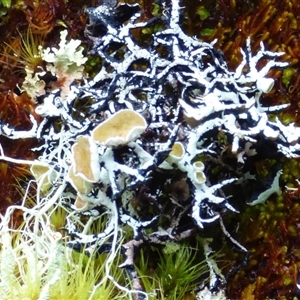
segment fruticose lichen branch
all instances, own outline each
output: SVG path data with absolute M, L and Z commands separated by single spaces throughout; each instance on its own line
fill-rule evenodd
M 184 239 L 219 219 L 224 234 L 230 241 L 234 241 L 224 226 L 222 218 L 226 212 L 238 213 L 223 190 L 224 185 L 234 190 L 235 183 L 242 184 L 247 182 L 245 174 L 253 172 L 250 162 L 259 157 L 264 146 L 271 147 L 275 156 L 298 157 L 300 152 L 300 129 L 291 124 L 286 126 L 277 118 L 272 122 L 267 115 L 283 109 L 288 105 L 279 105 L 272 107 L 262 107 L 259 96 L 272 90 L 274 79 L 266 77 L 272 68 L 285 68 L 288 63 L 275 61 L 283 54 L 266 51 L 262 42 L 260 51 L 254 56 L 251 51 L 251 40 L 247 40 L 246 50 L 241 50 L 243 60 L 234 72 L 229 70 L 222 54 L 214 47 L 214 43 L 206 43 L 186 35 L 180 27 L 180 15 L 183 9 L 179 5 L 179 0 L 172 0 L 172 7 L 160 17 L 162 29 L 156 32 L 144 43 L 139 43 L 133 31 L 145 28 L 156 21 L 140 22 L 141 12 L 138 5 L 121 4 L 114 8 L 104 5 L 87 10 L 91 20 L 87 32 L 94 45 L 91 53 L 102 57 L 102 64 L 94 79 L 85 79 L 83 85 L 72 83 L 67 94 L 61 88 L 47 94 L 35 112 L 44 118 L 39 127 L 32 117 L 33 128 L 27 132 L 19 132 L 1 123 L 1 134 L 12 139 L 36 137 L 41 143 L 39 160 L 29 163 L 38 186 L 46 191 L 39 201 L 45 203 L 54 197 L 56 201 L 72 210 L 64 228 L 72 239 L 67 243 L 73 248 L 91 253 L 97 248 L 104 249 L 107 244 L 116 249 L 118 236 L 126 224 L 133 229 L 132 239 L 124 247 L 127 258 L 123 268 L 133 269 L 133 247 L 141 247 L 144 243 L 163 244 L 168 241 Z M 107 215 L 106 228 L 101 232 L 89 235 L 85 226 L 81 233 L 76 225 L 81 215 L 96 220 L 103 214 Z M 227 177 L 219 178 L 215 176 L 208 165 L 212 156 L 222 168 L 228 164 L 226 158 L 230 158 L 231 169 Z M 166 203 L 170 188 L 176 186 L 179 178 L 187 183 L 171 200 L 172 208 Z M 176 210 L 181 211 L 176 222 L 166 221 L 165 215 L 169 215 Z M 183 232 L 179 225 L 182 218 L 191 220 Z M 80 111 L 78 103 L 87 99 L 91 102 Z M 246 254 L 246 249 L 235 240 L 234 245 Z M 267 61 L 264 67 L 259 70 L 257 65 L 262 59 Z M 278 184 L 274 184 L 277 190 L 268 189 L 268 196 L 278 191 Z M 208 260 L 213 273 L 213 262 Z M 58 50 L 52 54 L 53 61 Z M 2 154 L 1 159 L 9 159 Z M 225 142 L 220 141 L 221 134 Z M 145 293 L 136 291 L 146 297 Z M 278 172 L 274 180 L 279 178 Z

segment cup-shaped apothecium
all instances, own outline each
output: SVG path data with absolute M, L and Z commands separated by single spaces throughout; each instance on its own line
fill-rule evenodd
M 204 173 L 201 171 L 197 171 L 199 172 L 194 172 L 194 176 L 193 176 L 194 178 L 193 179 L 195 184 L 202 184 L 206 181 L 206 177 Z
M 179 161 L 183 158 L 185 154 L 185 150 L 183 144 L 179 142 L 175 142 L 166 160 L 169 164 L 176 163 Z
M 204 165 L 201 161 L 198 161 L 194 162 L 192 166 L 193 166 L 194 173 L 193 174 L 193 182 L 198 185 L 198 184 L 202 184 L 206 181 L 206 177 L 203 171 L 204 171 Z
M 77 137 L 76 142 L 72 147 L 72 163 L 70 167 L 68 172 L 67 179 L 76 190 L 78 192 L 82 194 L 88 194 L 92 189 L 92 183 L 99 181 L 100 177 L 99 154 L 98 156 L 97 146 L 90 136 L 83 136 L 81 135 Z
M 70 182 L 70 183 L 76 191 L 82 194 L 87 194 L 92 190 L 93 184 L 92 182 L 86 180 L 79 176 L 75 174 L 74 170 L 74 166 L 72 165 L 69 169 L 69 171 L 67 175 L 67 181 Z
M 95 182 L 99 181 L 100 177 L 100 172 L 99 159 L 98 150 L 97 146 L 90 136 L 85 136 L 81 135 L 77 137 L 76 142 L 72 147 L 72 164 L 74 168 L 74 174 L 89 182 L 95 183 Z
M 37 161 L 37 163 L 32 165 L 30 169 L 30 170 L 32 174 L 35 178 L 38 184 L 41 184 L 41 187 L 42 191 L 46 191 L 52 186 L 52 182 L 54 182 L 58 176 L 57 172 L 46 163 L 41 162 Z
M 88 208 L 88 204 L 87 201 L 83 200 L 82 197 L 81 198 L 78 194 L 74 203 L 74 205 L 77 211 L 84 211 Z
M 257 80 L 256 85 L 258 90 L 264 93 L 269 93 L 272 89 L 274 85 L 274 79 L 270 78 L 266 78 L 262 77 Z
M 197 161 L 193 163 L 193 167 L 194 171 L 199 172 L 199 171 L 203 171 L 204 169 L 204 165 L 201 161 Z
M 124 109 L 119 111 L 109 118 L 100 124 L 93 130 L 91 135 L 93 140 L 99 143 L 104 146 L 109 147 L 116 147 L 128 144 L 128 143 L 137 139 L 145 130 L 147 126 L 147 122 L 142 115 L 132 110 L 128 109 Z

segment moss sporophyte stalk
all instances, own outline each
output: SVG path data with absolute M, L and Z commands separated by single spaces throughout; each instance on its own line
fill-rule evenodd
M 284 69 L 283 84 L 289 86 L 296 71 L 283 58 L 286 53 L 271 49 L 251 34 L 245 40 L 238 52 L 233 48 L 234 68 L 227 67 L 226 58 L 216 46 L 217 41 L 204 42 L 186 32 L 186 13 L 179 0 L 169 2 L 159 1 L 150 7 L 144 0 L 142 5 L 106 1 L 100 6 L 86 9 L 85 14 L 89 21 L 84 31 L 88 39 L 83 47 L 80 39 L 70 37 L 72 25 L 68 17 L 57 23 L 69 29 L 59 29 L 59 41 L 49 46 L 36 37 L 39 26 L 45 35 L 54 30 L 53 13 L 64 11 L 66 3 L 46 3 L 52 10 L 48 15 L 49 25 L 44 27 L 37 16 L 27 21 L 31 29 L 21 41 L 20 51 L 6 55 L 7 60 L 17 55 L 26 73 L 16 86 L 8 103 L 25 96 L 24 107 L 27 124 L 21 128 L 5 115 L 1 114 L 0 131 L 1 136 L 0 159 L 3 164 L 27 166 L 32 177 L 23 175 L 22 187 L 24 192 L 21 202 L 9 206 L 1 217 L 0 232 L 0 299 L 16 299 L 22 297 L 33 299 L 121 299 L 183 299 L 189 295 L 195 299 L 226 299 L 227 283 L 238 271 L 243 272 L 256 264 L 250 255 L 255 247 L 245 247 L 237 237 L 240 225 L 245 226 L 245 219 L 236 221 L 240 215 L 251 216 L 250 206 L 258 207 L 262 223 L 271 218 L 274 227 L 279 226 L 290 239 L 298 231 L 294 224 L 283 222 L 282 215 L 286 208 L 279 205 L 270 213 L 271 206 L 264 206 L 272 195 L 278 194 L 277 202 L 290 205 L 291 197 L 298 192 L 298 187 L 284 187 L 281 180 L 288 181 L 285 169 L 300 156 L 300 127 L 281 119 L 290 103 L 262 103 L 262 95 L 274 92 L 279 71 Z M 32 156 L 16 156 L 6 148 L 4 141 L 20 142 L 25 140 L 34 141 L 30 148 Z M 210 22 L 212 12 L 202 4 L 195 12 L 198 23 Z M 275 239 L 281 246 L 270 257 L 270 262 L 282 256 L 287 260 L 287 248 L 272 235 L 265 233 L 269 240 Z M 222 247 L 231 249 L 236 262 L 222 261 L 218 251 Z M 282 275 L 284 285 L 298 287 L 293 277 L 287 272 Z M 12 227 L 13 219 L 17 212 L 23 217 L 19 227 Z M 211 36 L 219 30 L 202 29 L 202 36 Z M 31 12 L 45 11 L 45 7 L 36 3 Z M 245 19 L 249 26 L 259 26 L 256 20 Z M 240 294 L 249 295 L 246 288 Z

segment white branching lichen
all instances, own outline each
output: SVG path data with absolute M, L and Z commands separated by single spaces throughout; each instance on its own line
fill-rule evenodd
M 67 84 L 47 94 L 35 111 L 45 119 L 39 126 L 32 118 L 33 128 L 27 132 L 19 132 L 5 124 L 1 124 L 0 134 L 12 139 L 35 137 L 45 142 L 38 150 L 42 151 L 38 162 L 28 162 L 39 187 L 43 189 L 44 195 L 39 194 L 37 202 L 40 209 L 30 213 L 38 224 L 49 205 L 67 206 L 72 212 L 67 218 L 65 229 L 72 238 L 68 243 L 70 247 L 90 253 L 97 249 L 100 254 L 108 243 L 111 249 L 111 255 L 107 263 L 107 277 L 131 296 L 135 294 L 140 300 L 148 297 L 144 291 L 126 289 L 120 286 L 109 273 L 123 224 L 132 228 L 133 241 L 126 246 L 127 263 L 122 266 L 128 269 L 134 282 L 133 259 L 134 247 L 141 247 L 143 243 L 160 244 L 185 238 L 192 234 L 194 228 L 205 229 L 206 224 L 219 220 L 223 234 L 244 253 L 248 251 L 233 239 L 223 225 L 220 210 L 237 212 L 221 188 L 228 185 L 234 193 L 235 184 L 247 184 L 247 178 L 255 175 L 248 162 L 254 161 L 268 146 L 275 157 L 298 157 L 300 153 L 300 129 L 291 124 L 285 127 L 277 117 L 275 122 L 269 120 L 268 113 L 283 110 L 286 106 L 263 107 L 260 102 L 260 94 L 269 92 L 274 84 L 273 79 L 266 77 L 271 68 L 285 68 L 288 63 L 275 61 L 283 54 L 267 51 L 261 42 L 259 53 L 252 55 L 249 38 L 245 50 L 240 50 L 244 58 L 234 73 L 229 70 L 221 54 L 214 47 L 214 43 L 205 43 L 184 34 L 179 23 L 180 8 L 178 0 L 172 0 L 172 7 L 164 11 L 166 17 L 162 17 L 163 29 L 152 36 L 152 40 L 144 46 L 138 44 L 132 35 L 132 29 L 149 26 L 152 21 L 138 22 L 141 13 L 138 5 L 121 4 L 115 8 L 104 5 L 87 10 L 90 17 L 89 35 L 94 44 L 92 52 L 100 56 L 103 61 L 98 74 L 82 86 L 70 85 L 74 80 L 82 77 L 83 65 L 86 61 L 82 54 L 78 41 L 66 41 L 67 31 L 62 32 L 60 48 L 44 49 L 42 56 L 49 64 L 47 69 L 59 78 L 65 77 Z M 172 196 L 172 203 L 181 210 L 177 219 L 165 225 L 163 221 L 157 226 L 157 222 L 163 214 L 168 214 L 161 203 L 168 192 L 166 186 L 173 181 L 174 173 L 184 179 L 188 186 L 189 196 Z M 97 234 L 90 235 L 86 233 L 90 223 L 85 224 L 82 231 L 78 231 L 78 218 L 81 214 L 95 221 L 104 213 L 108 216 L 106 228 Z M 250 204 L 262 203 L 274 192 L 279 193 L 279 170 L 272 184 Z M 206 162 L 227 168 L 229 175 L 216 177 Z M 74 103 L 90 97 L 94 101 L 82 112 L 78 112 Z M 182 231 L 179 224 L 182 217 L 191 219 L 190 227 Z M 257 64 L 267 59 L 265 66 L 258 71 Z M 59 275 L 55 273 L 48 283 L 49 287 Z M 1 159 L 13 162 L 19 162 L 6 157 L 2 152 Z M 59 120 L 59 129 L 53 125 L 53 119 Z M 225 152 L 234 167 L 229 166 L 225 158 Z M 220 134 L 226 139 L 226 145 L 220 141 Z M 212 276 L 215 268 L 209 260 Z M 151 227 L 151 233 L 143 230 Z M 127 16 L 120 17 L 122 10 Z M 93 29 L 102 27 L 99 32 Z M 164 55 L 158 52 L 164 49 Z

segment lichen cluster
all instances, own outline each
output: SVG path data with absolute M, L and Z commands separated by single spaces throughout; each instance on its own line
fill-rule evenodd
M 266 50 L 262 42 L 256 54 L 252 54 L 253 33 L 236 56 L 235 71 L 229 69 L 221 52 L 216 49 L 215 41 L 203 42 L 184 33 L 181 20 L 182 11 L 177 0 L 172 0 L 170 7 L 165 2 L 157 4 L 145 20 L 138 4 L 106 4 L 86 10 L 90 20 L 86 32 L 92 42 L 91 59 L 87 63 L 91 68 L 92 78 L 84 78 L 83 67 L 87 59 L 83 57 L 77 40 L 66 41 L 66 32 L 62 32 L 59 46 L 40 50 L 42 71 L 33 68 L 32 79 L 39 83 L 46 72 L 56 78 L 56 85 L 46 88 L 44 84 L 38 94 L 30 93 L 33 102 L 38 102 L 34 112 L 30 110 L 28 119 L 32 126 L 21 131 L 5 120 L 1 124 L 1 134 L 6 138 L 16 140 L 23 138 L 36 139 L 40 144 L 34 148 L 39 158 L 35 160 L 16 160 L 2 151 L 1 158 L 5 162 L 28 164 L 37 185 L 36 199 L 34 208 L 26 208 L 26 195 L 21 207 L 10 208 L 2 222 L 2 231 L 8 231 L 11 214 L 14 209 L 23 209 L 28 238 L 36 244 L 37 251 L 43 249 L 44 243 L 31 235 L 39 235 L 52 243 L 64 236 L 50 230 L 40 235 L 40 228 L 52 227 L 47 211 L 63 207 L 67 211 L 66 222 L 63 226 L 69 248 L 92 255 L 110 252 L 105 267 L 105 278 L 130 295 L 142 299 L 149 297 L 135 269 L 136 253 L 150 245 L 157 248 L 173 243 L 180 243 L 197 235 L 202 237 L 203 249 L 210 272 L 209 291 L 204 289 L 198 293 L 199 300 L 206 293 L 216 292 L 225 286 L 226 279 L 211 256 L 209 228 L 217 223 L 228 244 L 243 253 L 245 259 L 241 264 L 247 264 L 248 249 L 231 236 L 231 232 L 226 226 L 226 216 L 243 212 L 246 206 L 264 203 L 274 193 L 281 194 L 280 177 L 283 169 L 281 162 L 287 158 L 298 158 L 300 131 L 298 127 L 280 120 L 279 113 L 289 107 L 287 103 L 262 104 L 261 95 L 272 91 L 274 81 L 269 75 L 271 69 L 280 70 L 289 65 L 281 59 L 284 53 Z M 131 288 L 123 287 L 110 274 L 110 267 L 121 245 L 125 260 L 120 266 L 128 272 L 132 283 Z M 92 224 L 105 216 L 105 224 L 99 232 L 88 233 Z M 201 21 L 208 19 L 209 11 L 202 6 L 198 12 Z M 60 275 L 55 273 L 47 282 L 49 286 L 57 281 Z M 286 70 L 284 81 L 288 84 L 291 76 Z M 7 243 L 7 235 L 2 235 L 2 244 Z M 228 274 L 233 274 L 239 269 L 235 266 Z M 70 45 L 74 45 L 74 52 L 70 51 Z M 265 169 L 256 167 L 265 165 Z M 27 196 L 31 185 L 27 187 Z M 22 88 L 26 91 L 26 83 Z

